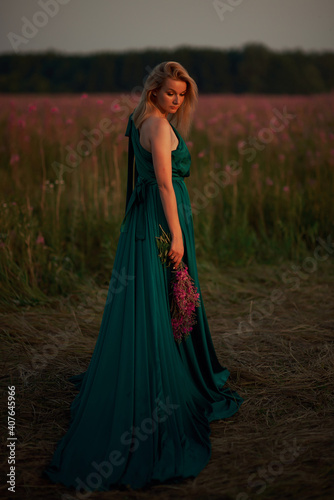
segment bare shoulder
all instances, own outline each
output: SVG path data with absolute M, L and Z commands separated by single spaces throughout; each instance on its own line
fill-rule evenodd
M 152 144 L 157 143 L 161 144 L 165 143 L 169 148 L 171 140 L 171 128 L 168 122 L 165 118 L 154 116 L 150 116 L 145 119 L 140 128 L 140 142 L 143 147 L 152 153 Z
M 169 134 L 170 132 L 170 126 L 168 122 L 165 118 L 154 116 L 150 116 L 146 118 L 142 124 L 141 129 L 144 131 L 149 132 L 147 131 L 152 132 L 154 133 L 158 131 L 158 133 L 164 133 L 166 130 Z

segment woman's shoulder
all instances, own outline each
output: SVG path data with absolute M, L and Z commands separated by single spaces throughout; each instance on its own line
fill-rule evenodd
M 171 139 L 171 127 L 168 120 L 164 117 L 152 116 L 152 115 L 145 118 L 138 130 L 140 135 L 140 143 L 143 148 L 151 152 L 152 141 L 157 140 L 161 145 L 160 141 L 168 141 L 169 136 Z
M 158 128 L 163 130 L 164 129 L 168 130 L 170 126 L 168 121 L 166 118 L 153 115 L 150 115 L 144 119 L 139 128 L 140 131 L 140 129 L 151 130 L 155 130 Z

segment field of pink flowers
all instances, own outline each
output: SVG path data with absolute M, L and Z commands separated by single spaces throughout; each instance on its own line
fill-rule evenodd
M 88 278 L 99 284 L 109 282 L 125 207 L 128 139 L 124 135 L 128 117 L 136 105 L 138 97 L 130 95 L 84 95 L 1 95 L 0 128 L 1 132 L 0 207 L 1 221 L 0 248 L 1 296 L 16 303 L 43 301 L 45 295 L 65 293 L 72 287 L 74 281 Z M 197 258 L 203 262 L 207 260 L 218 266 L 249 264 L 254 261 L 270 263 L 301 259 L 316 246 L 318 238 L 327 239 L 333 236 L 334 140 L 334 94 L 311 96 L 257 96 L 213 95 L 200 97 L 191 132 L 186 140 L 192 159 L 191 172 L 186 181 L 192 205 Z

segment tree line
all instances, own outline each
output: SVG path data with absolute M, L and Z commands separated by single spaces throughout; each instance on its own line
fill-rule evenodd
M 34 92 L 38 93 L 129 92 L 142 87 L 145 79 L 153 67 L 161 61 L 174 60 L 180 62 L 197 82 L 200 93 L 224 93 L 307 94 L 329 92 L 334 89 L 334 51 L 306 52 L 301 50 L 273 51 L 262 44 L 250 43 L 239 49 L 219 49 L 182 47 L 172 50 L 135 50 L 120 52 L 103 52 L 86 55 L 70 55 L 49 51 L 41 53 L 14 54 L 10 53 L 0 55 L 0 93 L 17 93 Z

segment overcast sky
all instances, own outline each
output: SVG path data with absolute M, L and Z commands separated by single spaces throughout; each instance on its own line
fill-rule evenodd
M 19 53 L 41 51 L 51 49 L 68 53 L 87 53 L 103 51 L 116 51 L 147 48 L 173 48 L 184 45 L 196 47 L 229 48 L 239 48 L 250 42 L 264 43 L 268 48 L 276 50 L 297 48 L 307 51 L 334 50 L 334 0 L 0 0 L 0 23 L 1 29 L 0 52 L 14 52 Z

